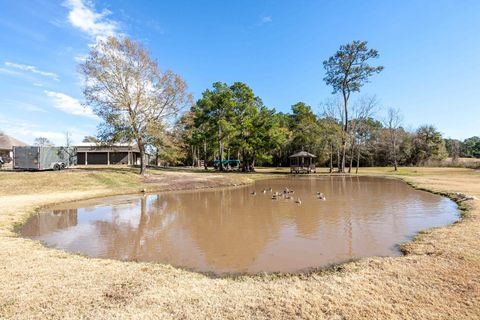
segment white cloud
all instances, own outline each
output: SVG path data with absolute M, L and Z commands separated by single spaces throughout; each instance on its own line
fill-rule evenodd
M 74 60 L 78 63 L 84 63 L 86 61 L 87 57 L 87 55 L 85 54 L 79 54 L 81 55 L 76 55 L 74 58 Z
M 0 107 L 4 107 L 5 109 L 9 108 L 10 109 L 19 109 L 31 112 L 39 112 L 44 113 L 47 111 L 42 108 L 36 105 L 17 100 L 7 99 L 3 99 L 0 103 Z
M 9 116 L 0 112 L 0 127 L 3 132 L 16 138 L 26 143 L 33 143 L 36 137 L 46 137 L 57 145 L 63 145 L 65 142 L 65 136 L 66 132 L 69 132 L 73 143 L 78 143 L 82 141 L 83 137 L 95 134 L 95 126 L 89 126 L 81 128 L 77 124 L 73 126 L 66 123 L 63 126 L 60 122 L 55 125 L 55 130 L 51 130 L 53 127 L 47 122 L 43 121 L 40 123 L 34 123 L 28 120 L 18 118 Z
M 65 6 L 69 8 L 68 19 L 71 25 L 79 29 L 97 40 L 110 36 L 114 36 L 118 34 L 118 23 L 107 18 L 112 13 L 106 9 L 101 12 L 96 12 L 92 3 L 82 0 L 66 0 Z
M 90 106 L 82 106 L 80 102 L 76 99 L 70 96 L 63 93 L 50 91 L 44 91 L 48 97 L 52 98 L 54 107 L 62 111 L 73 115 L 77 115 L 84 116 L 96 119 L 98 118 L 93 112 Z
M 35 112 L 39 112 L 44 113 L 47 112 L 43 109 L 37 106 L 29 104 L 25 104 L 24 108 L 26 111 Z
M 272 17 L 270 16 L 263 16 L 261 19 L 262 24 L 268 23 L 272 22 Z
M 57 81 L 59 80 L 59 79 L 58 75 L 52 72 L 48 72 L 40 70 L 37 67 L 29 65 L 19 64 L 7 61 L 6 63 L 5 61 L 5 66 L 9 68 L 12 68 L 37 74 L 47 77 L 49 77 Z
M 17 76 L 21 77 L 25 75 L 24 74 L 15 70 L 7 69 L 9 68 L 4 68 L 0 67 L 0 73 L 10 75 Z
M 19 135 L 31 137 L 34 139 L 39 137 L 43 137 L 48 139 L 57 143 L 63 139 L 65 139 L 65 133 L 53 131 L 43 130 L 32 130 L 25 128 L 20 128 L 9 131 L 14 135 Z
M 33 140 L 37 137 L 45 137 L 57 143 L 64 140 L 65 134 L 61 132 L 50 131 L 48 130 L 43 130 L 36 125 L 22 119 L 12 118 L 2 114 L 0 114 L 0 124 L 2 129 L 5 133 L 14 137 L 26 143 L 33 143 Z

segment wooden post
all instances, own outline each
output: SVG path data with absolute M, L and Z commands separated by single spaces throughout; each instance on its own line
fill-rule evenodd
M 107 165 L 110 165 L 110 153 L 111 152 L 107 151 Z
M 85 155 L 85 165 L 88 165 L 88 153 L 86 150 Z

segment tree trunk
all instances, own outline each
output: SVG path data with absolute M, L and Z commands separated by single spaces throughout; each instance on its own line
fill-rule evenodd
M 393 148 L 394 164 L 394 171 L 398 171 L 397 157 L 396 146 L 396 139 L 394 138 L 393 144 Z
M 191 147 L 192 163 L 192 167 L 195 167 L 195 147 L 193 144 Z
M 340 152 L 340 148 L 337 148 L 337 166 L 338 172 L 341 172 L 341 165 Z
M 198 146 L 196 147 L 197 155 L 196 157 L 197 161 L 197 165 L 195 165 L 199 168 L 200 168 L 200 164 L 201 160 L 200 155 L 200 147 Z
M 348 98 L 346 90 L 342 90 L 344 102 L 344 134 L 342 138 L 342 158 L 341 167 L 340 171 L 343 172 L 345 171 L 345 165 L 346 159 L 345 161 L 346 153 L 346 136 L 348 136 Z
M 207 143 L 205 139 L 204 142 L 204 166 L 205 170 L 208 170 L 207 161 Z
M 145 156 L 145 149 L 143 144 L 141 140 L 138 140 L 137 142 L 140 152 L 140 175 L 144 175 L 146 170 L 146 165 L 144 160 Z
M 350 160 L 348 173 L 351 173 L 352 168 L 353 164 L 354 153 L 355 149 L 355 139 L 352 139 L 352 144 L 351 149 Z
M 344 171 L 345 173 L 346 161 L 346 141 L 345 139 L 342 143 L 342 147 L 341 162 L 341 166 L 339 171 L 343 173 Z
M 357 147 L 357 154 L 356 169 L 356 174 L 358 174 L 359 167 L 360 155 L 360 147 Z
M 223 164 L 223 144 L 222 131 L 220 125 L 218 130 L 219 132 L 219 169 L 220 171 L 224 171 Z
M 331 144 L 330 147 L 330 173 L 334 172 L 333 171 L 333 144 Z

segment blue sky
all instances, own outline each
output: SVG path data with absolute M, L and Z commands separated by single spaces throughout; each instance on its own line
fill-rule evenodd
M 186 80 L 195 98 L 215 81 L 233 82 L 242 81 L 250 85 L 267 106 L 286 112 L 298 101 L 304 101 L 320 112 L 320 103 L 331 96 L 331 89 L 323 83 L 324 72 L 322 62 L 335 52 L 340 45 L 355 40 L 365 40 L 380 53 L 379 63 L 386 69 L 363 88 L 363 94 L 376 94 L 384 109 L 377 112 L 380 119 L 388 107 L 401 108 L 407 128 L 413 129 L 422 124 L 434 124 L 446 137 L 465 138 L 480 134 L 480 91 L 479 86 L 480 58 L 480 1 L 233 1 L 110 1 L 94 1 L 76 0 L 60 1 L 3 1 L 0 15 L 0 130 L 31 144 L 36 136 L 44 136 L 59 144 L 63 143 L 66 130 L 72 134 L 75 142 L 80 142 L 84 135 L 94 135 L 99 121 L 88 107 L 82 107 L 82 80 L 76 68 L 96 39 L 111 35 L 125 35 L 142 42 L 163 69 L 172 69 Z

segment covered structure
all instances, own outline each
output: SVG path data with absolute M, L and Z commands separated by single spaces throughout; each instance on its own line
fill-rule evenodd
M 27 144 L 17 139 L 3 133 L 0 133 L 0 156 L 9 162 L 13 157 L 13 147 L 16 146 L 27 146 Z
M 307 173 L 316 172 L 315 164 L 313 159 L 317 157 L 316 156 L 312 154 L 305 151 L 301 151 L 299 152 L 294 154 L 289 157 L 290 161 L 290 165 L 291 173 Z
M 240 168 L 240 160 L 236 159 L 233 159 L 229 160 L 224 160 L 221 162 L 223 166 L 227 171 L 234 170 L 239 170 Z M 220 165 L 220 160 L 214 160 L 213 164 L 215 169 L 219 169 Z
M 93 142 L 88 142 L 75 145 L 77 153 L 77 165 L 84 165 L 101 164 L 105 165 L 116 164 L 137 165 L 140 165 L 140 150 L 136 144 L 122 144 L 104 145 Z

